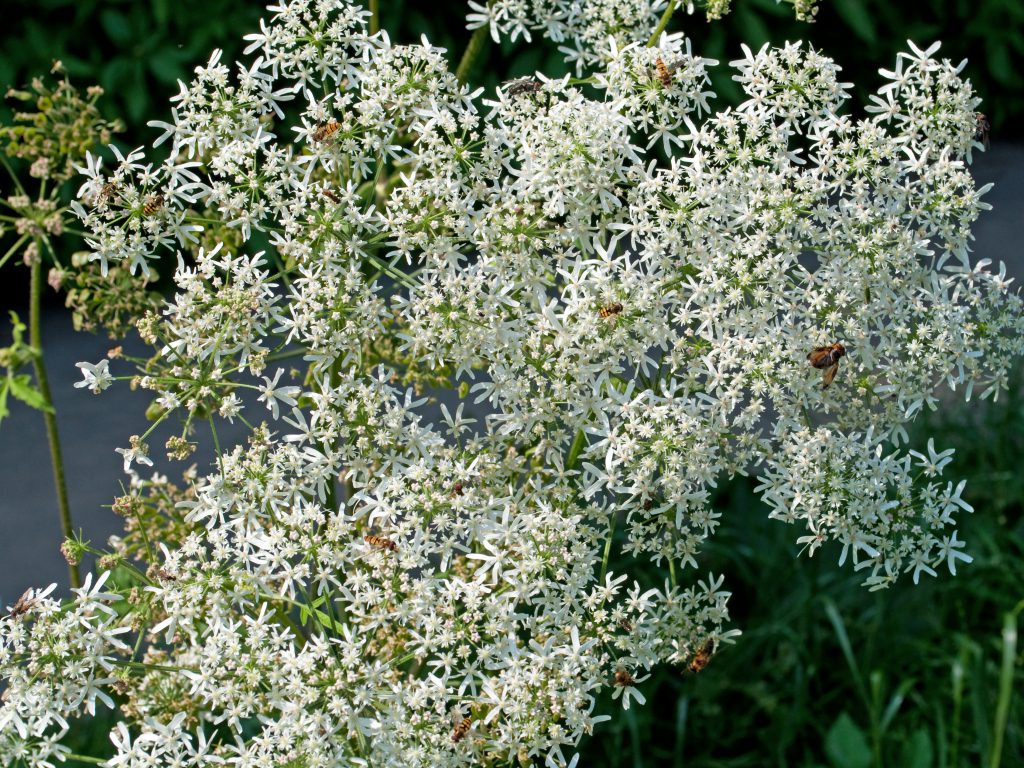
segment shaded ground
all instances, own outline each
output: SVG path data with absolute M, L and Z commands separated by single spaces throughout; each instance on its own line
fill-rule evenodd
M 73 333 L 70 316 L 57 307 L 50 307 L 42 318 L 45 353 L 60 424 L 70 502 L 76 524 L 92 542 L 103 545 L 108 536 L 119 531 L 119 521 L 108 508 L 126 476 L 122 474 L 122 459 L 113 449 L 127 445 L 129 435 L 143 432 L 149 424 L 143 414 L 151 398 L 148 392 L 133 392 L 121 384 L 97 397 L 72 385 L 82 379 L 76 361 L 99 361 L 110 345 L 106 337 Z M 61 540 L 45 432 L 40 414 L 14 401 L 8 418 L 0 427 L 0 606 L 11 604 L 27 587 L 67 581 L 66 567 L 57 549 Z M 994 208 L 976 225 L 975 257 L 1006 261 L 1008 273 L 1024 284 L 1024 254 L 1020 245 L 1024 235 L 1024 145 L 1003 145 L 977 158 L 973 168 L 979 185 L 992 181 L 996 185 L 985 198 Z M 224 424 L 219 433 L 223 445 L 232 445 L 244 436 L 244 428 L 237 422 L 233 430 Z M 167 430 L 148 439 L 159 468 Z M 185 464 L 164 462 L 162 469 L 178 475 Z M 210 450 L 195 456 L 201 469 L 212 460 Z M 211 443 L 201 434 L 200 445 Z M 6 328 L 0 344 L 7 344 Z M 263 413 L 252 412 L 252 418 L 259 419 Z

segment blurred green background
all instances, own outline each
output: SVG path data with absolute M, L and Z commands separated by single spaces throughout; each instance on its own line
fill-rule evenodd
M 838 552 L 825 549 L 814 560 L 796 559 L 795 530 L 769 521 L 747 481 L 724 486 L 717 501 L 728 523 L 701 568 L 725 573 L 733 594 L 732 621 L 745 632 L 737 645 L 722 650 L 700 676 L 662 669 L 644 686 L 649 704 L 622 714 L 616 702 L 602 701 L 601 708 L 616 715 L 585 747 L 580 766 L 703 768 L 782 766 L 842 768 L 1024 767 L 1024 716 L 1019 689 L 1021 653 L 1007 619 L 1024 595 L 1024 477 L 1016 466 L 1024 451 L 1024 401 L 1015 394 L 970 410 L 952 405 L 919 425 L 913 441 L 919 448 L 928 437 L 959 450 L 949 474 L 969 479 L 966 497 L 978 510 L 961 528 L 976 562 L 914 588 L 908 581 L 885 593 L 868 593 L 858 586 L 861 578 L 834 565 Z M 20 85 L 61 58 L 77 85 L 99 82 L 107 91 L 106 109 L 129 126 L 118 141 L 128 147 L 150 143 L 157 133 L 144 123 L 167 116 L 167 99 L 216 46 L 231 60 L 240 54 L 243 35 L 255 27 L 264 5 L 242 0 L 4 0 L 5 24 L 0 34 L 0 85 Z M 694 37 L 696 53 L 726 61 L 739 55 L 739 46 L 806 38 L 837 60 L 862 97 L 880 84 L 879 67 L 889 68 L 906 41 L 943 40 L 942 56 L 970 60 L 966 71 L 984 101 L 995 142 L 1020 139 L 1024 92 L 1018 64 L 1024 51 L 1024 3 L 1011 0 L 921 0 L 911 3 L 870 0 L 823 0 L 816 24 L 800 24 L 772 0 L 736 0 L 733 13 L 720 23 L 678 13 L 672 26 Z M 420 0 L 381 0 L 383 23 L 395 41 L 413 42 L 422 34 L 459 56 L 470 36 L 463 28 L 461 3 L 430 4 Z M 560 55 L 520 43 L 493 47 L 471 80 L 487 86 L 539 69 L 554 74 L 563 71 Z M 75 753 L 109 754 L 106 725 L 76 731 Z M 725 100 L 736 96 L 724 78 L 717 85 Z

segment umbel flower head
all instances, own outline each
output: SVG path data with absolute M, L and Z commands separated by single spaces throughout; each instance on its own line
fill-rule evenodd
M 799 525 L 807 553 L 830 547 L 874 588 L 968 561 L 955 530 L 962 486 L 940 479 L 950 450 L 908 451 L 906 425 L 946 389 L 997 395 L 1022 344 L 1022 305 L 1003 277 L 970 260 L 970 226 L 985 206 L 966 167 L 977 142 L 976 98 L 957 66 L 911 44 L 860 120 L 847 115 L 848 90 L 832 60 L 800 44 L 749 51 L 731 65 L 747 100 L 716 113 L 709 66 L 682 34 L 652 36 L 661 4 L 595 4 L 619 13 L 600 30 L 574 4 L 545 0 L 526 24 L 507 2 L 476 9 L 470 21 L 513 36 L 537 29 L 568 46 L 592 87 L 539 76 L 484 94 L 457 81 L 440 49 L 368 33 L 366 12 L 343 0 L 294 0 L 274 6 L 234 68 L 216 55 L 181 87 L 162 129 L 163 161 L 121 153 L 110 171 L 90 157 L 76 210 L 91 234 L 92 259 L 143 273 L 164 251 L 178 254 L 175 296 L 138 326 L 157 351 L 134 381 L 155 393 L 155 417 L 194 423 L 247 417 L 246 393 L 270 419 L 182 493 L 162 479 L 139 479 L 117 503 L 133 520 L 105 562 L 135 576 L 120 613 L 87 588 L 66 605 L 39 594 L 27 610 L 0 620 L 6 693 L 0 714 L 0 755 L 48 766 L 60 758 L 67 719 L 99 702 L 119 707 L 111 766 L 377 766 L 574 765 L 573 749 L 601 722 L 598 699 L 642 706 L 646 672 L 661 662 L 699 671 L 732 636 L 723 578 L 699 573 L 702 547 L 726 521 L 709 503 L 718 480 L 755 470 L 772 517 Z M 446 383 L 464 401 L 435 420 L 423 383 Z M 84 386 L 101 390 L 118 371 L 83 364 Z M 150 460 L 139 436 L 123 452 L 126 465 Z M 211 245 L 210 222 L 235 234 Z

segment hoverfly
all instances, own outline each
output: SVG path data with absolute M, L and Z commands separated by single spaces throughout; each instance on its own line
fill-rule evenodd
M 462 717 L 454 726 L 451 736 L 452 743 L 457 743 L 464 739 L 472 726 L 472 719 L 469 717 Z
M 673 69 L 670 69 L 665 63 L 662 58 L 659 57 L 656 59 L 655 66 L 656 77 L 664 89 L 670 88 L 672 81 L 672 75 Z
M 330 118 L 327 122 L 316 126 L 311 133 L 311 137 L 315 142 L 324 143 L 328 142 L 340 128 L 339 122 L 334 118 Z
M 394 552 L 397 548 L 397 544 L 392 540 L 388 538 L 374 535 L 367 535 L 363 537 L 367 543 L 376 548 Z
M 823 389 L 828 387 L 834 379 L 838 370 L 839 361 L 846 353 L 845 347 L 840 343 L 833 343 L 832 345 L 816 347 L 806 356 L 812 366 L 823 370 Z
M 143 215 L 150 216 L 157 212 L 163 205 L 165 200 L 164 195 L 156 192 L 155 194 L 147 195 L 143 204 Z
M 117 199 L 120 189 L 120 185 L 115 181 L 110 181 L 105 183 L 96 197 L 95 202 L 95 207 L 103 207 L 109 202 Z
M 700 672 L 707 666 L 710 661 L 715 649 L 714 640 L 709 637 L 698 650 L 690 661 L 688 665 L 689 670 L 694 673 Z
M 616 302 L 603 306 L 598 313 L 601 318 L 606 318 L 620 314 L 623 310 L 623 304 Z

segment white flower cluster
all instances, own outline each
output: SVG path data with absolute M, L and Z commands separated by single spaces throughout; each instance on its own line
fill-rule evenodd
M 49 764 L 68 715 L 102 696 L 117 631 L 140 632 L 141 660 L 128 651 L 115 690 L 124 719 L 113 732 L 114 766 L 368 766 L 573 765 L 572 750 L 600 722 L 599 697 L 643 704 L 644 672 L 665 661 L 699 670 L 731 635 L 722 578 L 696 576 L 702 546 L 725 521 L 709 505 L 715 483 L 763 464 L 760 491 L 777 519 L 806 524 L 809 552 L 831 543 L 878 587 L 967 559 L 955 528 L 962 487 L 937 481 L 950 452 L 900 452 L 908 423 L 946 387 L 997 393 L 1024 342 L 1022 305 L 1004 278 L 969 260 L 970 225 L 984 206 L 965 165 L 977 143 L 976 99 L 956 67 L 912 46 L 861 120 L 843 114 L 847 94 L 834 62 L 800 45 L 763 49 L 732 63 L 748 99 L 737 108 L 713 112 L 708 65 L 679 34 L 645 48 L 662 5 L 586 3 L 574 8 L 497 2 L 488 6 L 488 23 L 515 35 L 540 26 L 586 50 L 596 94 L 561 80 L 516 80 L 485 101 L 451 75 L 441 50 L 367 34 L 365 14 L 346 0 L 288 0 L 248 40 L 255 59 L 231 74 L 216 55 L 176 97 L 168 159 L 155 168 L 134 151 L 108 176 L 90 159 L 78 211 L 93 235 L 94 258 L 141 268 L 166 248 L 181 248 L 176 296 L 139 328 L 160 350 L 139 381 L 156 392 L 162 418 L 181 411 L 189 421 L 244 412 L 237 390 L 257 392 L 281 431 L 255 428 L 248 446 L 228 451 L 176 511 L 180 545 L 161 547 L 120 621 L 106 607 L 37 609 L 0 624 L 0 670 L 11 683 L 1 713 L 0 757 Z M 400 386 L 428 373 L 487 406 L 478 420 L 458 409 L 432 425 L 428 400 Z M 236 256 L 204 239 L 220 231 L 267 253 Z M 275 361 L 302 357 L 305 376 L 286 386 Z M 102 390 L 111 373 L 84 364 L 85 386 Z M 145 444 L 136 436 L 124 459 L 145 460 Z M 101 651 L 53 652 L 99 638 Z
M 103 573 L 93 584 L 93 574 L 88 574 L 82 587 L 74 590 L 75 598 L 63 604 L 50 596 L 56 586 L 26 592 L 0 621 L 0 663 L 3 667 L 5 688 L 0 709 L 0 752 L 6 765 L 25 764 L 49 768 L 64 761 L 70 750 L 59 742 L 69 729 L 68 720 L 83 712 L 95 713 L 97 701 L 108 707 L 114 707 L 112 696 L 118 664 L 131 654 L 132 649 L 119 638 L 130 631 L 130 627 L 122 626 L 118 612 L 111 604 L 121 599 L 120 595 L 103 589 L 110 573 Z
M 499 43 L 503 36 L 515 41 L 520 36 L 529 42 L 532 38 L 531 31 L 539 32 L 546 38 L 556 43 L 566 43 L 560 47 L 567 60 L 575 63 L 579 72 L 600 61 L 609 38 L 623 45 L 647 41 L 670 1 L 665 0 L 490 0 L 484 4 L 469 0 L 468 4 L 472 12 L 467 17 L 467 29 L 489 27 L 492 39 Z M 693 7 L 691 2 L 688 9 L 692 13 Z

